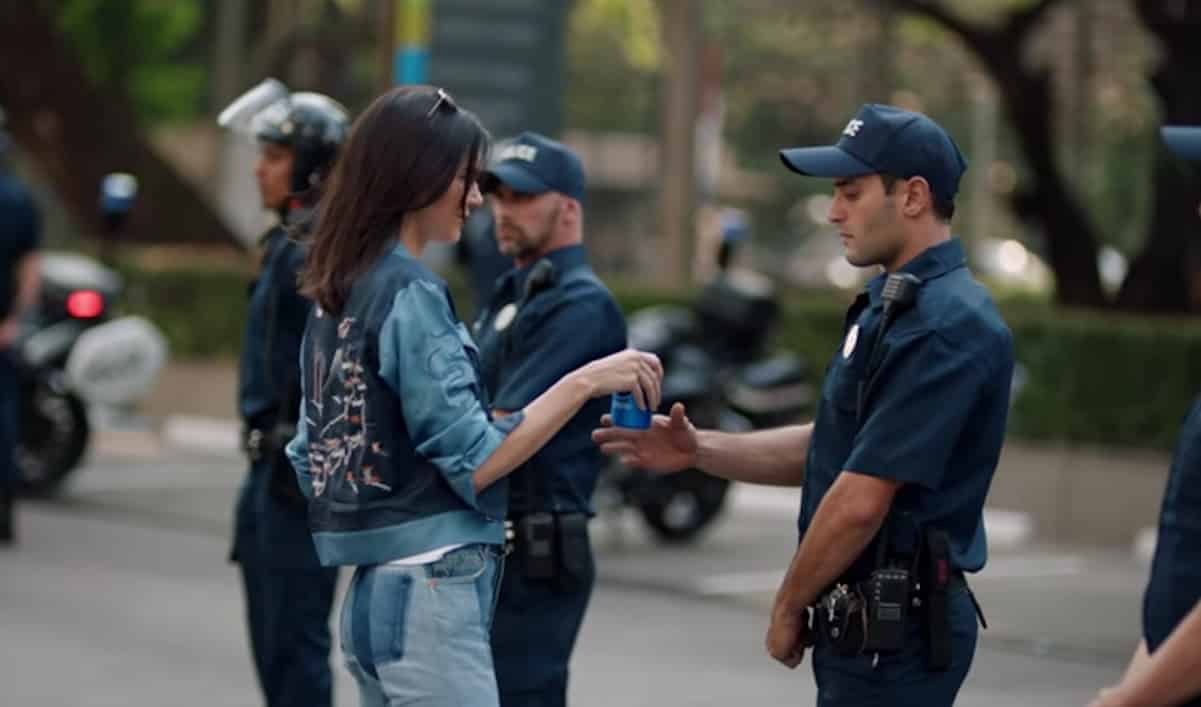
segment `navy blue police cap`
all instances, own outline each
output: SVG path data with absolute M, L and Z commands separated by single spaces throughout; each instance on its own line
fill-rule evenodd
M 491 165 L 481 176 L 480 187 L 486 193 L 494 191 L 501 183 L 519 194 L 540 194 L 550 191 L 558 192 L 577 200 L 582 200 L 585 188 L 585 179 L 581 161 L 575 152 L 561 143 L 534 132 L 523 132 L 515 138 L 497 147 Z
M 865 104 L 843 130 L 837 144 L 829 146 L 789 148 L 780 151 L 780 158 L 788 168 L 802 175 L 831 178 L 851 178 L 872 174 L 887 174 L 906 179 L 919 176 L 927 181 L 934 195 L 946 201 L 952 201 L 957 193 L 960 179 L 968 165 L 955 142 L 942 127 L 923 114 L 881 104 Z
M 1172 152 L 1181 158 L 1190 161 L 1201 162 L 1201 127 L 1195 126 L 1166 126 L 1161 128 L 1162 139 Z

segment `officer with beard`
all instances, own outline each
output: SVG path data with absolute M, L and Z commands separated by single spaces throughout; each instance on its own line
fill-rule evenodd
M 497 246 L 517 266 L 500 278 L 474 329 L 481 353 L 484 375 L 497 415 L 522 409 L 570 370 L 626 348 L 625 321 L 610 292 L 589 266 L 582 236 L 584 175 L 580 160 L 566 145 L 527 131 L 499 149 L 491 168 L 481 178 L 482 191 L 492 194 Z M 492 648 L 502 707 L 549 707 L 565 704 L 569 661 L 596 577 L 586 522 L 595 513 L 590 500 L 602 466 L 602 455 L 590 439 L 591 428 L 607 407 L 607 399 L 592 400 L 541 450 L 511 476 L 509 518 L 514 533 L 514 550 L 508 557 L 492 630 Z

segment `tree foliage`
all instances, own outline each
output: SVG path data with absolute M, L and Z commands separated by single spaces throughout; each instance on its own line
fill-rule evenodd
M 1097 306 L 1116 302 L 1098 283 L 1095 253 L 1102 244 L 1114 245 L 1132 259 L 1133 268 L 1116 301 L 1119 306 L 1160 311 L 1186 310 L 1197 297 L 1191 282 L 1201 270 L 1201 250 L 1190 245 L 1198 183 L 1160 148 L 1155 130 L 1162 121 L 1201 122 L 1201 97 L 1195 86 L 1201 71 L 1201 0 L 1094 2 L 1082 0 L 850 0 L 840 3 L 800 3 L 787 0 L 701 1 L 709 51 L 720 55 L 725 137 L 743 167 L 781 175 L 774 202 L 759 205 L 756 240 L 793 241 L 796 232 L 785 216 L 802 195 L 826 189 L 820 181 L 792 179 L 782 173 L 775 152 L 784 145 L 829 142 L 861 102 L 882 100 L 925 111 L 947 126 L 973 158 L 980 144 L 981 87 L 991 87 L 1002 117 L 986 161 L 975 161 L 960 197 L 961 213 L 970 214 L 977 203 L 998 204 L 990 236 L 1018 238 L 1049 259 L 1057 274 L 1061 301 Z M 87 207 L 91 186 L 71 177 L 64 161 L 72 153 L 90 175 L 102 169 L 70 146 L 107 121 L 146 129 L 163 122 L 210 119 L 217 3 L 203 0 L 30 0 L 29 8 L 50 18 L 62 41 L 33 43 L 0 66 L 0 101 L 43 112 L 15 117 L 16 136 L 40 149 L 48 172 L 78 183 L 66 188 L 79 209 Z M 662 27 L 657 0 L 574 0 L 568 33 L 566 116 L 569 129 L 658 133 L 661 127 Z M 249 0 L 244 86 L 270 73 L 306 89 L 323 90 L 358 108 L 376 91 L 380 0 Z M 66 100 L 29 80 L 52 65 L 64 70 L 73 61 L 95 93 L 96 104 Z M 97 120 L 71 119 L 68 111 L 92 110 Z M 81 131 L 69 141 L 47 126 Z M 48 58 L 34 49 L 52 49 L 64 55 Z M 141 144 L 137 160 L 153 160 Z
M 136 174 L 143 183 L 139 199 L 146 206 L 134 210 L 125 238 L 140 240 L 171 240 L 201 242 L 231 242 L 233 237 L 201 194 L 155 151 L 139 127 L 139 115 L 124 92 L 102 89 L 86 76 L 81 59 L 40 5 L 34 3 L 18 8 L 14 3 L 0 3 L 0 104 L 6 107 L 13 136 L 24 153 L 50 182 L 82 233 L 100 232 L 100 219 L 96 205 L 98 185 L 105 172 L 126 171 Z
M 658 129 L 658 85 L 661 60 L 659 17 L 653 0 L 578 0 L 569 20 L 567 44 L 567 73 L 565 111 L 567 125 L 574 129 L 601 131 L 655 133 Z
M 703 2 L 708 38 L 721 52 L 726 137 L 743 166 L 770 172 L 779 169 L 776 152 L 782 145 L 828 143 L 859 104 L 873 99 L 925 111 L 947 127 L 975 161 L 960 196 L 960 226 L 973 226 L 976 203 L 995 204 L 987 236 L 1020 239 L 1050 262 L 1057 276 L 1059 301 L 1079 305 L 1180 312 L 1198 305 L 1190 282 L 1201 269 L 1201 255 L 1187 244 L 1195 228 L 1195 188 L 1177 163 L 1166 162 L 1155 130 L 1165 120 L 1201 122 L 1179 82 L 1186 75 L 1201 76 L 1196 29 L 1201 28 L 1201 2 L 1141 0 L 1099 3 L 1064 0 L 855 0 L 839 4 L 748 0 L 739 3 Z M 621 2 L 584 2 L 602 22 L 573 24 L 572 101 L 588 109 L 571 113 L 573 124 L 589 127 L 636 126 L 630 106 L 644 106 L 644 88 L 655 81 L 621 54 L 623 25 L 613 8 Z M 778 216 L 799 197 L 824 185 L 782 177 L 776 201 L 762 208 L 758 240 L 791 240 L 788 222 Z M 1133 262 L 1129 278 L 1116 296 L 1101 286 L 1096 257 L 1102 245 L 1114 246 Z M 655 132 L 658 122 L 643 119 L 644 132 Z
M 207 57 L 201 43 L 207 3 L 197 0 L 63 0 L 57 15 L 57 24 L 79 56 L 88 78 L 103 91 L 128 96 L 139 119 L 149 122 L 192 118 L 203 109 L 208 77 Z

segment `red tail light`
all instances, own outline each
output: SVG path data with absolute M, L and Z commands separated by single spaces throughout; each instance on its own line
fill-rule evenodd
M 100 316 L 104 310 L 104 298 L 100 293 L 90 290 L 73 291 L 67 298 L 66 307 L 68 313 L 71 317 L 81 319 L 90 319 Z

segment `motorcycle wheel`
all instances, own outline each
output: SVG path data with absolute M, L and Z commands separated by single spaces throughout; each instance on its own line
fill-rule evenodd
M 656 493 L 652 493 L 638 506 L 644 519 L 660 541 L 675 544 L 692 541 L 702 529 L 718 516 L 724 505 L 725 497 L 729 487 L 729 481 L 705 474 L 697 469 L 689 469 L 657 480 L 664 485 Z
M 86 449 L 90 431 L 85 406 L 79 398 L 70 392 L 57 390 L 47 381 L 39 379 L 22 385 L 20 427 L 16 455 L 16 464 L 19 472 L 18 489 L 21 494 L 30 497 L 49 497 L 57 492 L 68 475 L 79 463 Z

